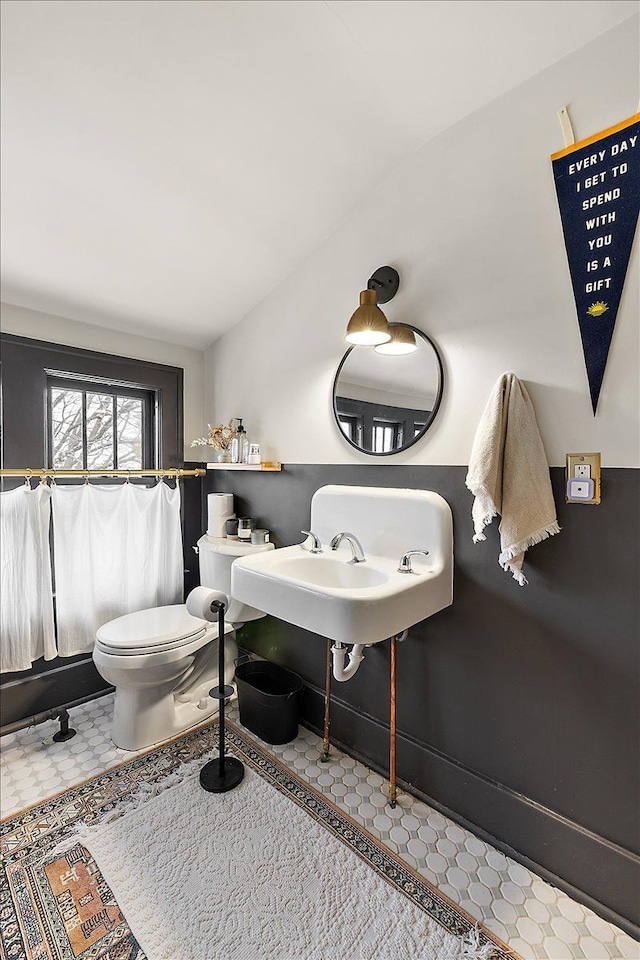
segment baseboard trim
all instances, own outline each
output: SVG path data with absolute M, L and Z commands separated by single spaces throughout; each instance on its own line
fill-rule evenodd
M 506 854 L 631 936 L 640 940 L 640 920 L 636 893 L 640 886 L 640 857 L 531 799 L 469 768 L 423 743 L 399 733 L 397 737 L 398 785 Z M 389 728 L 372 716 L 359 712 L 332 696 L 330 742 L 386 777 L 388 773 Z M 307 684 L 303 698 L 301 723 L 322 736 L 324 701 L 324 692 Z M 369 744 L 367 754 L 357 745 Z
M 73 699 L 93 695 L 97 698 L 110 690 L 110 686 L 98 673 L 90 655 L 88 658 L 59 666 L 38 674 L 19 679 L 10 680 L 1 685 L 0 710 L 0 725 L 5 726 L 42 712 L 59 707 Z

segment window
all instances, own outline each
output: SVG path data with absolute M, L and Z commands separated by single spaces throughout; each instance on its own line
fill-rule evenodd
M 361 445 L 362 425 L 362 420 L 359 416 L 344 414 L 339 414 L 339 422 L 342 430 L 348 439 L 357 445 Z
M 372 448 L 373 452 L 378 453 L 388 452 L 402 446 L 402 425 L 398 422 L 390 422 L 375 418 L 373 419 L 372 438 L 373 439 Z
M 130 469 L 134 470 L 154 467 L 155 462 L 153 438 L 154 392 L 96 381 L 92 382 L 49 376 L 48 381 L 48 419 L 49 465 L 55 469 Z

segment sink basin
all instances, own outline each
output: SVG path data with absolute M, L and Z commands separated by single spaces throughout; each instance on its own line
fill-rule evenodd
M 388 580 L 388 574 L 383 570 L 377 568 L 369 563 L 350 564 L 343 559 L 334 559 L 320 555 L 309 555 L 296 549 L 292 554 L 283 557 L 283 550 L 277 555 L 276 562 L 272 567 L 280 577 L 287 578 L 292 582 L 297 582 L 304 587 L 331 587 L 341 589 L 359 589 L 384 585 Z
M 312 554 L 300 544 L 235 560 L 232 566 L 232 594 L 237 600 L 315 633 L 348 644 L 369 644 L 386 640 L 452 603 L 453 549 L 451 510 L 442 497 L 432 491 L 338 486 L 332 484 L 317 491 L 311 503 L 311 529 L 320 539 L 324 553 Z M 347 543 L 332 552 L 328 544 L 337 532 L 349 530 L 359 538 L 367 558 L 364 563 L 350 564 L 351 553 Z M 412 549 L 427 549 L 430 555 L 413 557 L 413 573 L 398 573 L 400 556 Z

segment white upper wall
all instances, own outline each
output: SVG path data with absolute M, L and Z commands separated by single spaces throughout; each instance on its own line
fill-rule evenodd
M 4 0 L 0 3 L 2 56 L 2 298 L 27 308 L 203 349 L 242 318 L 341 224 L 347 212 L 404 158 L 438 133 L 637 12 L 637 0 L 402 0 L 21 0 Z
M 287 462 L 467 464 L 475 428 L 494 381 L 504 372 L 512 371 L 530 387 L 550 465 L 564 465 L 566 452 L 601 451 L 604 466 L 637 466 L 639 458 L 639 386 L 638 263 L 633 251 L 601 393 L 597 416 L 593 417 L 549 156 L 564 146 L 556 111 L 568 104 L 577 140 L 589 136 L 634 114 L 638 101 L 638 58 L 636 17 L 509 92 L 427 143 L 381 182 L 326 242 L 240 323 L 211 346 L 205 356 L 205 420 L 217 423 L 242 414 L 251 439 L 262 441 L 266 457 Z M 402 284 L 396 298 L 384 307 L 388 319 L 412 323 L 427 332 L 440 347 L 445 369 L 445 391 L 441 410 L 426 436 L 407 452 L 380 459 L 357 453 L 341 436 L 332 415 L 331 392 L 334 373 L 346 348 L 344 329 L 372 270 L 388 262 L 399 270 Z
M 190 440 L 201 434 L 203 418 L 203 352 L 162 341 L 116 331 L 24 308 L 3 302 L 1 308 L 1 327 L 3 332 L 45 341 L 73 346 L 90 350 L 180 367 L 184 369 L 184 417 L 185 459 L 199 459 L 189 447 Z

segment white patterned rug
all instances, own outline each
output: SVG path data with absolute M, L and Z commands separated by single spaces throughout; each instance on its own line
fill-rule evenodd
M 91 853 L 143 951 L 152 960 L 340 960 L 444 960 L 496 956 L 494 945 L 472 934 L 466 941 L 446 930 L 415 901 L 376 870 L 376 852 L 366 851 L 370 864 L 344 840 L 358 840 L 353 831 L 345 838 L 344 825 L 334 818 L 333 833 L 289 797 L 248 767 L 241 785 L 225 795 L 204 792 L 198 782 L 201 759 L 176 771 L 154 788 L 154 796 L 144 789 L 97 825 L 80 829 L 77 837 Z M 302 783 L 301 792 L 314 796 Z
M 218 742 L 216 720 L 4 820 L 0 827 L 0 955 L 17 960 L 331 960 L 462 960 L 521 960 L 509 949 L 314 788 L 305 783 L 232 723 L 227 728 L 228 749 L 246 764 L 245 782 L 229 794 L 208 794 L 199 787 L 198 773 Z

